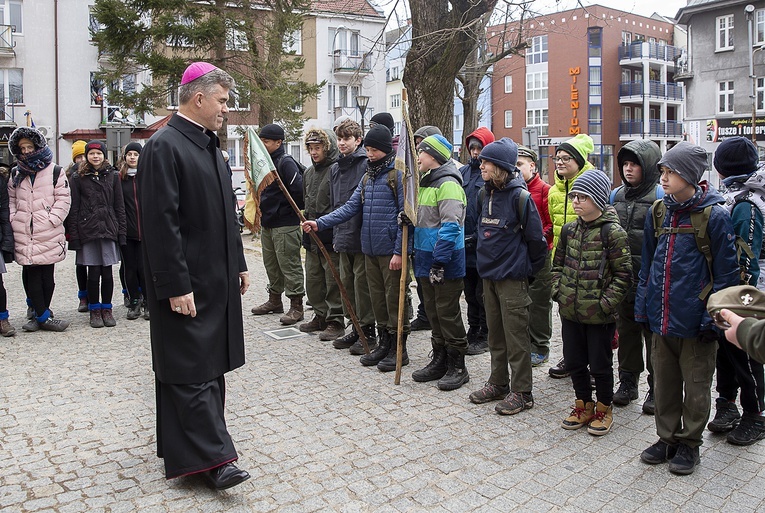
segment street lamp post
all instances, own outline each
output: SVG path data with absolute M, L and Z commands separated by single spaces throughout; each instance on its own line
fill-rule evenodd
M 369 96 L 357 95 L 356 98 L 356 102 L 359 112 L 360 110 L 362 138 L 365 133 L 365 121 L 364 123 L 365 114 L 370 98 Z

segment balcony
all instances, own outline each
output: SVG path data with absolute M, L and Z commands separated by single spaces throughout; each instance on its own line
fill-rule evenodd
M 652 60 L 670 62 L 675 63 L 682 53 L 682 49 L 674 46 L 652 42 L 637 41 L 627 45 L 621 45 L 619 49 L 619 60 L 641 60 L 645 58 Z
M 620 138 L 640 138 L 663 139 L 682 139 L 683 127 L 681 122 L 670 120 L 664 121 L 657 119 L 653 119 L 649 121 L 648 131 L 644 131 L 644 124 L 642 120 L 634 120 L 620 121 L 619 126 L 619 132 Z
M 14 48 L 15 44 L 13 38 L 14 27 L 9 25 L 0 25 L 0 57 L 11 57 L 15 56 L 15 52 Z
M 335 50 L 333 56 L 333 72 L 336 74 L 368 74 L 372 72 L 371 59 L 371 52 L 361 54 L 350 52 L 346 50 Z
M 649 86 L 648 97 L 652 99 L 672 101 L 679 102 L 683 100 L 683 90 L 682 86 L 672 83 L 666 83 L 655 81 L 649 81 Z M 629 99 L 642 101 L 644 94 L 644 82 L 626 82 L 620 84 L 619 95 L 620 101 Z

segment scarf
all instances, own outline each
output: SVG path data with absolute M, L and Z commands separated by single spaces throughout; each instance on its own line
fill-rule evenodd
M 369 174 L 371 178 L 375 178 L 380 172 L 389 168 L 391 163 L 395 160 L 396 154 L 393 150 L 392 152 L 387 155 L 383 158 L 375 162 L 369 161 L 368 163 L 367 174 Z
M 128 168 L 127 171 L 127 175 L 133 177 L 131 176 L 135 176 L 137 172 L 137 168 Z
M 29 177 L 32 181 L 36 173 L 46 168 L 53 161 L 53 153 L 47 145 L 42 148 L 30 154 L 22 154 L 17 157 L 17 164 L 18 172 L 13 180 L 13 184 L 14 188 L 18 186 L 24 178 Z

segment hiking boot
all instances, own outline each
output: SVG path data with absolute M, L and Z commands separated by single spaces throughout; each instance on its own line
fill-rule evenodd
M 641 461 L 647 464 L 654 465 L 663 463 L 673 459 L 677 451 L 678 445 L 669 445 L 661 439 L 654 444 L 643 451 L 640 456 Z
M 150 316 L 149 309 L 147 302 L 148 301 L 144 298 L 142 301 L 142 305 L 143 317 L 146 320 L 150 320 Z
M 466 334 L 468 345 L 474 344 L 477 340 L 478 334 L 480 330 L 478 326 L 474 326 L 470 325 L 468 330 Z
M 594 416 L 594 403 L 590 401 L 586 403 L 583 400 L 577 399 L 573 408 L 569 416 L 562 421 L 561 425 L 564 429 L 571 430 L 575 430 L 589 424 Z
M 327 328 L 327 323 L 322 319 L 315 315 L 314 316 L 311 321 L 302 323 L 298 326 L 300 331 L 309 333 L 317 331 L 322 331 Z
M 447 352 L 445 346 L 440 346 L 432 345 L 432 350 L 430 354 L 431 360 L 424 368 L 417 370 L 412 373 L 412 379 L 417 382 L 427 382 L 440 379 L 447 373 Z
M 302 296 L 289 296 L 290 302 L 290 307 L 287 313 L 280 317 L 280 323 L 284 325 L 292 325 L 299 321 L 304 319 L 303 298 Z
M 532 367 L 536 367 L 540 366 L 545 363 L 549 360 L 549 354 L 543 354 L 531 352 L 531 363 Z
M 355 343 L 359 340 L 359 336 L 354 325 L 351 328 L 351 332 L 333 341 L 333 347 L 337 349 L 348 349 Z
M 105 327 L 116 327 L 116 321 L 114 317 L 113 318 L 113 313 L 111 308 L 102 308 L 101 313 L 102 320 Z
M 720 433 L 731 431 L 739 424 L 741 417 L 735 403 L 731 402 L 724 398 L 718 397 L 716 400 L 716 414 L 712 421 L 708 423 L 707 427 L 711 432 Z
M 21 327 L 23 331 L 31 332 L 35 332 L 39 330 L 40 328 L 39 324 L 35 317 L 31 319 Z
M 644 401 L 642 406 L 642 410 L 644 414 L 651 415 L 655 415 L 655 409 L 654 396 L 653 391 L 649 389 L 647 393 Z
M 489 350 L 487 338 L 487 334 L 483 331 L 479 330 L 476 335 L 474 341 L 469 341 L 469 343 L 466 354 L 469 355 L 476 355 L 485 353 Z
M 687 445 L 680 443 L 678 445 L 676 455 L 669 461 L 669 471 L 675 474 L 684 475 L 688 475 L 693 473 L 696 467 L 700 462 L 699 447 L 694 447 L 692 448 Z
M 469 383 L 469 374 L 465 364 L 465 355 L 453 348 L 446 349 L 446 358 L 447 370 L 443 377 L 439 380 L 437 385 L 440 390 L 447 391 L 459 389 L 464 384 Z
M 101 328 L 105 327 L 101 312 L 101 309 L 90 310 L 90 326 L 93 328 Z
M 410 323 L 410 331 L 418 331 L 431 330 L 431 326 L 429 321 L 425 318 L 418 317 Z
M 469 400 L 475 404 L 482 404 L 488 402 L 502 399 L 510 393 L 509 385 L 505 385 L 501 386 L 486 382 L 483 388 L 471 393 L 469 396 Z
M 534 405 L 534 401 L 531 392 L 526 393 L 516 392 L 510 392 L 506 397 L 495 406 L 495 411 L 500 414 L 505 415 L 514 415 L 526 409 L 531 409 Z
M 621 372 L 620 370 L 619 375 L 620 383 L 618 388 L 613 395 L 613 404 L 620 406 L 624 406 L 629 405 L 632 400 L 636 400 L 638 396 L 637 375 L 627 372 Z
M 323 341 L 331 341 L 343 336 L 345 333 L 345 328 L 341 322 L 335 321 L 331 321 L 326 324 L 325 328 L 319 335 L 319 339 Z
M 391 335 L 392 338 L 390 348 L 386 356 L 382 360 L 377 363 L 377 368 L 382 372 L 388 372 L 396 370 L 397 350 L 397 344 L 396 335 Z M 409 360 L 406 343 L 407 343 L 408 333 L 402 333 L 402 367 L 409 364 Z
M 605 405 L 598 401 L 595 407 L 594 415 L 589 424 L 588 425 L 588 433 L 595 436 L 601 436 L 607 434 L 610 430 L 613 424 L 613 418 L 612 413 L 613 409 L 613 405 Z
M 570 373 L 566 370 L 564 358 L 561 358 L 557 365 L 550 368 L 548 372 L 549 376 L 556 379 L 560 379 L 565 378 L 570 376 Z
M 378 329 L 378 346 L 372 351 L 370 347 L 370 353 L 361 355 L 360 362 L 363 366 L 371 366 L 376 365 L 387 356 L 390 349 L 392 335 L 384 328 Z
M 81 313 L 87 312 L 88 310 L 88 302 L 87 297 L 80 297 L 79 299 L 79 303 L 77 311 Z
M 751 413 L 745 412 L 742 417 L 738 426 L 727 435 L 727 442 L 734 445 L 745 446 L 751 445 L 760 440 L 765 439 L 765 418 L 761 417 L 758 413 Z
M 269 299 L 264 303 L 251 309 L 252 314 L 257 315 L 263 315 L 273 313 L 284 313 L 284 307 L 282 301 L 281 294 L 269 293 Z
M 141 303 L 137 298 L 136 300 L 132 300 L 127 313 L 126 318 L 129 320 L 133 320 L 138 319 L 141 315 Z
M 15 335 L 16 330 L 10 323 L 8 319 L 2 319 L 0 322 L 0 334 L 4 337 L 10 337 Z
M 370 325 L 368 326 L 362 326 L 362 330 L 367 340 L 367 344 L 370 352 L 375 349 L 377 344 L 377 340 L 375 334 L 375 325 Z M 364 347 L 360 337 L 357 336 L 357 339 L 353 345 L 349 349 L 349 354 L 359 356 L 365 354 Z
M 61 320 L 50 317 L 43 323 L 38 323 L 40 328 L 41 329 L 46 331 L 61 332 L 65 331 L 68 327 L 70 325 L 69 321 Z

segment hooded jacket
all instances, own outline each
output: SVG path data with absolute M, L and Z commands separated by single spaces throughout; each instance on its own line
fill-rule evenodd
M 696 338 L 700 332 L 713 329 L 713 322 L 706 309 L 706 300 L 702 301 L 698 296 L 710 281 L 709 270 L 704 256 L 698 249 L 694 233 L 677 233 L 663 234 L 656 240 L 651 213 L 645 219 L 641 267 L 635 305 L 635 322 L 648 323 L 652 332 L 665 336 Z M 739 283 L 739 267 L 736 259 L 735 236 L 730 216 L 722 205 L 723 199 L 716 189 L 705 182 L 700 182 L 692 198 L 680 204 L 670 195 L 662 198 L 667 208 L 663 226 L 667 227 L 692 226 L 690 215 L 691 211 L 700 211 L 713 204 L 708 224 L 713 262 L 712 266 L 714 278 L 712 293 Z
M 480 159 L 475 159 L 470 157 L 467 164 L 460 168 L 463 186 L 466 197 L 466 212 L 464 225 L 465 235 L 465 249 L 466 267 L 477 268 L 476 255 L 476 247 L 478 224 L 481 212 L 481 205 L 479 200 L 480 192 L 484 185 L 484 181 L 481 176 L 480 165 Z M 473 138 L 478 139 L 484 148 L 496 139 L 493 134 L 487 127 L 479 127 L 465 139 L 469 148 L 469 140 Z
M 333 210 L 342 207 L 350 198 L 359 185 L 367 169 L 368 160 L 364 148 L 360 145 L 354 152 L 346 156 L 341 155 L 336 163 L 330 168 L 330 197 Z M 349 253 L 362 253 L 361 238 L 362 215 L 359 210 L 359 213 L 342 223 L 333 227 L 333 245 L 335 251 Z
M 620 150 L 617 157 L 620 176 L 624 185 L 615 191 L 613 205 L 617 212 L 622 227 L 627 231 L 632 259 L 632 267 L 634 284 L 636 287 L 641 265 L 641 258 L 645 220 L 653 203 L 657 198 L 656 190 L 660 177 L 660 172 L 657 164 L 661 157 L 661 152 L 658 146 L 650 140 L 635 140 L 627 143 Z M 623 171 L 623 161 L 634 159 L 630 154 L 634 155 L 642 169 L 642 183 L 633 186 L 626 181 Z
M 584 167 L 571 179 L 564 179 L 555 171 L 555 184 L 552 185 L 548 193 L 548 206 L 549 213 L 553 226 L 553 248 L 557 248 L 557 244 L 561 231 L 563 225 L 576 219 L 577 217 L 572 204 L 568 197 L 569 192 L 576 179 L 586 170 L 595 169 L 591 162 L 586 162 Z
M 335 134 L 331 130 L 311 129 L 306 135 L 306 141 L 313 137 L 318 137 L 324 144 L 326 155 L 322 162 L 314 163 L 307 168 L 303 176 L 303 194 L 305 207 L 304 212 L 305 218 L 310 220 L 315 219 L 329 213 L 333 210 L 330 195 L 330 169 L 340 156 Z M 318 237 L 328 250 L 332 250 L 332 230 L 317 231 Z M 312 239 L 307 233 L 303 235 L 303 247 L 314 252 L 319 252 Z
M 465 193 L 462 187 L 461 175 L 451 159 L 437 168 L 426 172 L 421 176 L 418 200 L 418 211 L 414 234 L 415 258 L 414 271 L 416 277 L 428 277 L 433 264 L 443 265 L 445 279 L 462 279 L 465 273 L 464 228 L 466 201 Z

